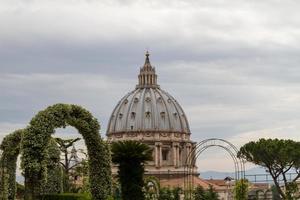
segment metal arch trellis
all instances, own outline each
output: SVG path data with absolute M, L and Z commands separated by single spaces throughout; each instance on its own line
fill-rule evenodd
M 237 180 L 245 178 L 245 172 L 244 161 L 240 159 L 237 157 L 238 149 L 231 143 L 223 139 L 213 138 L 209 139 L 207 139 L 200 142 L 193 146 L 191 150 L 188 154 L 186 160 L 184 164 L 184 187 L 185 199 L 192 199 L 192 194 L 194 187 L 194 179 L 197 173 L 196 165 L 195 164 L 197 159 L 202 152 L 211 147 L 218 147 L 222 148 L 229 153 L 229 154 L 232 158 L 234 163 L 235 173 L 235 180 Z

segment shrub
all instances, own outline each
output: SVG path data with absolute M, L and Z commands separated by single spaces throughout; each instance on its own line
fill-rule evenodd
M 90 200 L 92 199 L 88 196 L 90 195 L 84 194 L 77 194 L 69 193 L 65 193 L 63 194 L 49 194 L 43 195 L 42 200 Z

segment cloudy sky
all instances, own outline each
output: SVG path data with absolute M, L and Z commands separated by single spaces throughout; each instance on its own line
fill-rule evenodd
M 135 87 L 139 67 L 143 65 L 145 49 L 150 49 L 152 64 L 156 67 L 159 77 L 159 84 L 179 101 L 187 114 L 192 132 L 192 139 L 197 142 L 207 138 L 216 137 L 226 139 L 239 146 L 250 140 L 255 140 L 261 137 L 299 138 L 300 124 L 300 1 L 296 0 L 172 0 L 100 0 L 0 0 L 0 141 L 7 134 L 18 128 L 25 127 L 36 112 L 54 103 L 68 103 L 79 104 L 90 110 L 101 123 L 101 134 L 104 136 L 108 119 L 112 110 L 120 98 Z M 209 150 L 200 157 L 201 170 L 231 170 L 233 166 L 229 158 L 224 160 L 225 153 L 221 151 Z

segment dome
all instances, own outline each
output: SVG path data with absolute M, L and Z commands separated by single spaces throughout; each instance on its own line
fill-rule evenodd
M 155 68 L 151 66 L 149 59 L 149 55 L 147 52 L 144 66 L 140 69 L 139 82 L 135 90 L 130 92 L 122 98 L 112 112 L 107 129 L 107 135 L 109 136 L 114 133 L 142 132 L 175 133 L 181 133 L 190 134 L 190 132 L 187 118 L 182 108 L 176 100 L 169 94 L 160 88 L 157 84 L 157 76 L 155 73 Z

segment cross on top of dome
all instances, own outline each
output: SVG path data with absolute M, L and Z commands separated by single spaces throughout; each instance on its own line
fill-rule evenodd
M 149 52 L 147 50 L 145 56 L 146 56 L 145 63 L 146 64 L 150 64 L 149 56 L 150 56 Z
M 151 66 L 150 60 L 149 57 L 150 55 L 148 51 L 147 50 L 145 56 L 146 56 L 144 65 L 141 69 L 140 67 L 140 73 L 138 76 L 139 82 L 136 88 L 159 88 L 159 85 L 157 85 L 157 76 L 155 72 L 155 68 Z

